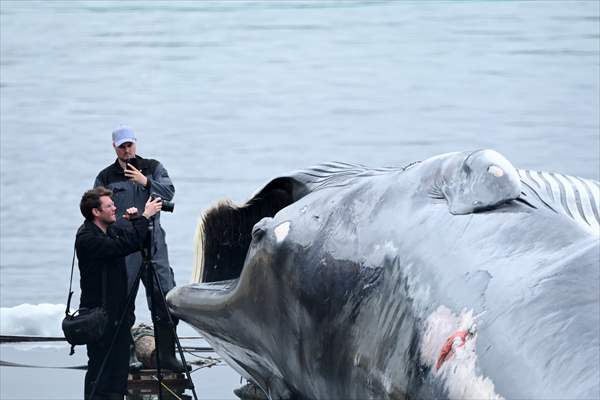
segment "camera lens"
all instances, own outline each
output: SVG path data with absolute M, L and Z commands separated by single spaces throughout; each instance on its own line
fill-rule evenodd
M 162 199 L 161 202 L 162 204 L 161 211 L 172 213 L 174 210 L 174 206 L 175 206 L 174 202 L 172 202 Z M 161 197 L 157 194 L 153 192 L 150 196 L 150 199 L 153 200 L 156 198 Z
M 172 202 L 163 200 L 162 202 L 162 206 L 161 211 L 170 212 L 171 214 L 174 210 L 174 206 L 176 205 Z

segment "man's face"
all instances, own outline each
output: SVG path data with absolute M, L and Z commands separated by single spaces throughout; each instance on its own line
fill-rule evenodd
M 99 208 L 95 209 L 94 215 L 98 220 L 104 224 L 109 225 L 116 222 L 116 208 L 112 199 L 108 196 L 101 196 L 100 199 L 101 204 Z
M 136 153 L 136 143 L 134 142 L 126 142 L 118 146 L 113 145 L 114 148 L 118 158 L 119 159 L 124 162 L 129 159 L 135 157 Z

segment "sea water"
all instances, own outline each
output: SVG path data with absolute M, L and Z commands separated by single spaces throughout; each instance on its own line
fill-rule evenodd
M 75 230 L 83 222 L 77 206 L 82 192 L 91 187 L 97 172 L 115 160 L 109 132 L 123 123 L 138 132 L 138 154 L 162 161 L 176 186 L 175 213 L 163 216 L 171 262 L 178 284 L 190 282 L 194 231 L 200 213 L 223 197 L 242 203 L 262 184 L 280 174 L 321 162 L 335 160 L 374 166 L 402 165 L 444 152 L 492 148 L 504 154 L 516 167 L 553 171 L 595 179 L 600 178 L 600 7 L 598 1 L 264 1 L 184 2 L 41 1 L 1 1 L 0 6 L 0 298 L 3 334 L 60 334 L 58 322 L 66 299 Z M 82 390 L 82 373 L 0 367 L 1 398 L 78 398 Z M 205 398 L 231 398 L 239 377 L 225 366 L 210 375 L 197 374 L 198 393 Z M 1 345 L 1 360 L 67 364 L 77 361 L 68 358 L 66 349 L 39 351 Z M 137 298 L 138 321 L 150 319 L 143 294 Z M 195 334 L 182 323 L 180 332 Z M 209 384 L 221 388 L 202 392 Z

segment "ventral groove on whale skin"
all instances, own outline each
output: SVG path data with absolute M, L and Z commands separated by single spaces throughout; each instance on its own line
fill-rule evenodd
M 276 177 L 257 190 L 244 205 L 223 201 L 206 211 L 197 227 L 194 283 L 173 289 L 166 296 L 173 313 L 199 330 L 231 367 L 262 389 L 272 399 L 395 399 L 417 398 L 462 399 L 467 398 L 600 399 L 600 183 L 585 178 L 515 168 L 504 156 L 490 149 L 442 154 L 404 167 L 371 168 L 335 161 Z

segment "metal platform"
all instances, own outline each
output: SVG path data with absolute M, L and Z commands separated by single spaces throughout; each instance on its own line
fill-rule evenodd
M 143 369 L 136 373 L 130 373 L 128 379 L 128 391 L 127 400 L 143 400 L 157 398 L 159 386 L 157 370 L 153 369 Z M 163 400 L 178 399 L 187 400 L 193 397 L 184 394 L 185 390 L 192 388 L 187 380 L 185 374 L 181 373 L 176 373 L 166 370 L 162 370 Z

